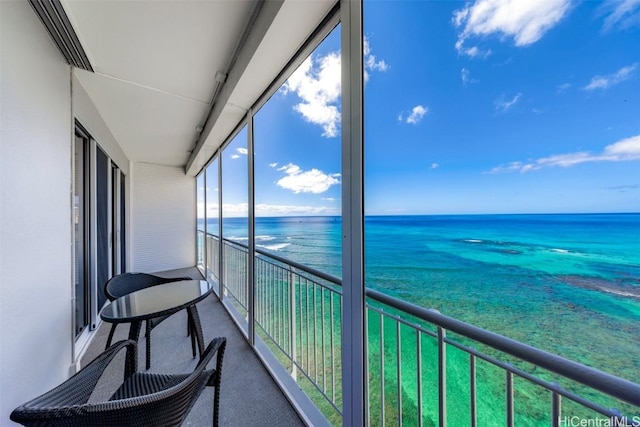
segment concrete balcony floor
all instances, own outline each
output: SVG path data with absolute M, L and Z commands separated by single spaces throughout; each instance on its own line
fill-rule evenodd
M 203 328 L 205 344 L 218 336 L 226 336 L 227 344 L 223 366 L 220 408 L 220 426 L 256 426 L 303 426 L 304 424 L 250 347 L 216 296 L 211 295 L 197 305 Z M 184 373 L 192 371 L 198 361 L 192 357 L 190 339 L 187 335 L 187 317 L 184 311 L 173 315 L 156 327 L 151 333 L 151 368 L 149 372 Z M 184 424 L 192 426 L 206 426 L 212 424 L 213 389 L 206 388 L 190 412 Z M 94 398 L 108 398 L 122 381 L 122 361 L 116 358 L 98 385 Z M 111 324 L 103 321 L 81 360 L 83 367 L 104 350 Z M 156 273 L 161 276 L 170 277 L 188 276 L 198 279 L 202 278 L 197 268 Z M 146 350 L 143 328 L 139 342 L 139 369 L 144 371 Z M 117 326 L 114 341 L 127 338 L 129 328 L 127 324 Z

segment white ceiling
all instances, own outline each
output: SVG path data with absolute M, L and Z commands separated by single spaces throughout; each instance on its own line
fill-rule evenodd
M 208 125 L 197 152 L 191 157 L 189 173 L 196 173 L 242 118 L 245 113 L 333 6 L 336 0 L 287 0 L 282 3 L 271 1 L 265 2 L 233 69 L 227 70 L 232 56 L 250 16 L 254 2 L 242 0 L 203 0 L 195 1 L 173 0 L 140 0 L 132 1 L 100 0 L 63 0 L 63 5 L 94 68 L 94 73 L 76 69 L 76 75 L 130 161 L 176 166 L 186 166 L 198 136 L 197 127 L 202 126 L 211 111 L 217 72 L 229 71 L 229 78 L 220 92 L 214 123 Z

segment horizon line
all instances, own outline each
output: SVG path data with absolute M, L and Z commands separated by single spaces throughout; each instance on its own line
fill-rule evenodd
M 626 211 L 622 212 L 534 212 L 512 213 L 497 212 L 493 213 L 408 213 L 400 214 L 402 213 L 391 214 L 393 213 L 380 214 L 376 213 L 372 214 L 365 214 L 364 217 L 383 217 L 416 216 L 478 216 L 501 215 L 587 215 L 639 215 L 640 211 Z M 286 214 L 284 215 L 258 215 L 254 218 L 298 218 L 303 217 L 316 218 L 320 217 L 333 218 L 342 218 L 342 215 L 303 214 Z M 248 218 L 248 216 L 227 216 L 223 218 Z M 218 219 L 211 217 L 207 219 Z

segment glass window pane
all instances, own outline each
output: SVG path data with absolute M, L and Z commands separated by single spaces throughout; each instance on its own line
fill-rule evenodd
M 206 225 L 207 269 L 207 277 L 217 283 L 219 280 L 219 219 L 220 214 L 219 211 L 218 160 L 216 157 L 209 165 L 206 170 L 206 207 L 205 205 Z
M 245 126 L 222 151 L 220 159 L 222 170 L 222 207 L 223 253 L 223 282 L 226 294 L 240 313 L 246 317 L 248 304 L 247 295 L 247 260 L 248 222 L 248 189 L 247 130 Z
M 254 116 L 256 233 L 255 276 L 256 332 L 328 419 L 337 426 L 343 422 L 337 409 L 342 407 L 340 366 L 341 330 L 341 296 L 339 282 L 319 278 L 317 272 L 341 277 L 341 80 L 340 27 L 336 27 L 260 109 Z M 291 261 L 305 266 L 292 268 Z
M 109 218 L 110 214 L 108 209 L 109 205 L 109 158 L 99 146 L 96 151 L 96 195 L 97 201 L 96 224 L 97 234 L 96 238 L 97 244 L 97 259 L 96 263 L 97 275 L 97 306 L 99 309 L 105 304 L 107 299 L 104 290 L 104 286 L 110 277 L 111 266 L 109 249 L 110 245 L 109 230 Z
M 340 28 L 338 25 L 254 116 L 256 227 L 256 248 L 282 256 L 340 277 L 341 259 L 341 192 L 340 73 Z
M 639 131 L 640 28 L 621 2 L 591 2 L 427 1 L 364 1 L 365 69 L 365 136 L 366 286 L 614 374 L 637 382 L 640 300 L 638 290 L 640 240 Z M 485 396 L 478 409 L 483 417 L 497 420 L 504 403 L 504 370 L 478 384 Z M 450 389 L 448 424 L 468 425 L 468 402 L 455 401 L 469 391 Z M 417 387 L 402 385 L 402 410 L 404 424 L 415 424 Z M 517 407 L 526 414 L 548 411 L 548 400 L 534 399 Z M 448 360 L 458 364 L 459 387 L 465 387 L 468 358 L 457 354 Z M 425 404 L 422 423 L 438 423 L 437 411 Z M 380 354 L 377 335 L 368 337 L 371 351 Z M 371 407 L 371 424 L 380 423 L 381 410 Z M 537 392 L 523 387 L 515 392 L 531 397 Z M 424 376 L 424 389 L 433 385 L 433 377 Z M 424 338 L 431 355 L 434 342 Z M 408 367 L 402 374 L 416 378 Z M 397 392 L 387 400 L 398 402 Z
M 90 299 L 88 267 L 88 217 L 87 213 L 88 179 L 88 155 L 88 139 L 81 135 L 76 134 L 75 138 L 74 181 L 74 203 L 73 208 L 74 238 L 75 294 L 75 331 L 76 337 L 90 324 Z

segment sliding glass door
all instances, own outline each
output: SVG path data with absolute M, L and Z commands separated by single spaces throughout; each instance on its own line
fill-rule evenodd
M 109 166 L 109 159 L 102 149 L 97 146 L 96 155 L 96 251 L 97 260 L 96 264 L 97 286 L 97 310 L 99 311 L 106 301 L 106 297 L 104 291 L 104 285 L 111 276 L 112 266 L 110 248 L 111 245 L 109 221 L 109 206 L 110 202 L 109 191 L 110 176 L 108 168 Z
M 86 331 L 96 328 L 99 312 L 106 302 L 104 286 L 111 277 L 126 271 L 125 211 L 125 175 L 107 154 L 81 125 L 77 122 L 74 149 L 73 216 L 74 234 L 74 290 L 75 294 L 74 313 L 74 332 L 78 342 L 86 338 Z
M 88 135 L 77 128 L 75 136 L 73 207 L 74 244 L 74 264 L 75 272 L 74 276 L 75 304 L 75 335 L 77 339 L 90 323 L 90 300 L 89 277 L 89 259 L 88 255 L 89 243 L 89 230 L 88 226 L 89 208 L 88 204 L 89 198 L 89 140 Z

